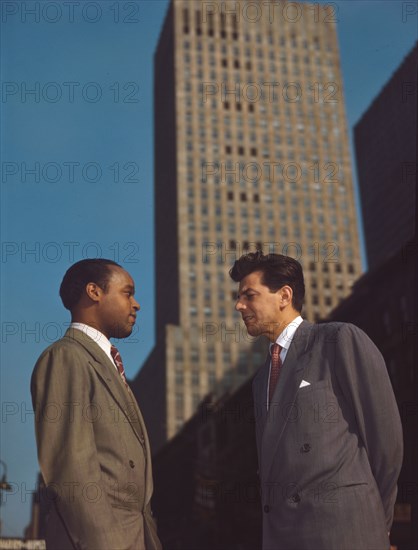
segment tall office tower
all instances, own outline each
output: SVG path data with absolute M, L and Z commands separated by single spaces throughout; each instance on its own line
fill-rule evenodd
M 415 185 L 417 173 L 417 76 L 418 47 L 416 44 L 362 117 L 355 127 L 355 144 L 367 256 L 370 269 L 376 267 L 398 251 L 406 242 L 414 238 L 415 202 Z
M 156 346 L 133 384 L 151 432 L 154 449 L 175 434 L 196 409 L 202 398 L 214 388 L 234 388 L 247 379 L 263 362 L 267 344 L 248 336 L 234 307 L 235 285 L 227 273 L 240 254 L 260 248 L 265 252 L 285 253 L 301 260 L 306 276 L 307 297 L 303 314 L 311 321 L 324 316 L 347 294 L 361 269 L 351 168 L 336 31 L 336 5 L 263 2 L 173 0 L 169 7 L 155 56 L 155 218 L 156 244 Z

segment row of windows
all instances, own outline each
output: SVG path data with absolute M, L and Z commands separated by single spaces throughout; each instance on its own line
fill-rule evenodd
M 336 187 L 329 186 L 328 191 L 329 197 L 321 196 L 317 195 L 316 199 L 311 196 L 311 189 L 320 192 L 317 188 L 316 184 L 309 183 L 305 180 L 302 185 L 296 185 L 296 182 L 286 182 L 282 179 L 278 179 L 274 181 L 268 180 L 263 180 L 263 185 L 266 191 L 271 190 L 274 188 L 281 192 L 277 198 L 277 202 L 284 207 L 290 204 L 295 207 L 304 206 L 303 217 L 308 224 L 312 223 L 314 214 L 316 222 L 325 222 L 324 213 L 328 214 L 331 225 L 337 225 L 337 220 L 336 216 L 337 204 L 335 197 Z M 260 203 L 260 193 L 254 193 L 250 194 L 246 191 L 235 192 L 233 191 L 227 191 L 226 197 L 228 201 L 233 201 L 236 193 L 237 198 L 242 202 Z M 209 206 L 208 202 L 209 194 L 206 188 L 201 188 L 200 195 L 203 202 L 202 206 L 207 210 Z M 217 211 L 222 205 L 221 201 L 222 197 L 219 189 L 215 189 L 214 193 L 216 213 L 221 213 Z M 347 212 L 349 208 L 348 201 L 342 197 L 338 202 L 338 210 Z M 229 184 L 237 184 L 240 180 L 240 175 L 235 173 L 228 176 L 225 181 Z M 268 192 L 265 192 L 263 196 L 266 203 L 271 205 L 275 200 L 275 196 Z M 188 200 L 195 198 L 195 188 L 189 187 L 187 195 Z M 349 217 L 346 214 L 341 220 L 344 226 L 349 226 L 351 222 Z M 196 203 L 190 201 L 188 206 L 190 214 L 195 211 Z M 345 188 L 340 185 L 340 191 L 345 194 Z M 298 188 L 304 193 L 295 194 Z M 292 193 L 281 193 L 286 190 L 292 190 Z M 309 174 L 305 173 L 302 175 L 307 178 Z M 315 213 L 311 212 L 313 207 L 315 207 Z M 268 213 L 267 209 L 264 214 Z
M 247 124 L 251 127 L 259 126 L 264 127 L 273 125 L 275 127 L 284 126 L 288 131 L 293 133 L 296 127 L 299 131 L 303 131 L 302 126 L 317 134 L 321 129 L 324 137 L 331 133 L 338 134 L 342 131 L 339 125 L 338 103 L 320 103 L 311 98 L 307 101 L 311 105 L 315 105 L 315 110 L 302 110 L 302 106 L 307 104 L 301 101 L 296 102 L 280 101 L 268 101 L 264 99 L 254 102 L 238 99 L 231 101 L 227 99 L 220 94 L 216 97 L 209 98 L 205 101 L 196 99 L 197 95 L 191 94 L 192 86 L 190 81 L 186 84 L 187 92 L 183 98 L 187 109 L 196 108 L 199 117 L 204 117 L 206 125 L 208 120 L 208 107 L 212 115 L 210 119 L 213 126 L 230 117 L 229 113 L 222 114 L 218 112 L 219 107 L 234 114 L 231 121 L 224 125 L 244 126 L 242 116 L 238 113 L 267 113 L 267 105 L 270 105 L 268 118 L 257 118 L 251 117 L 245 118 Z M 319 120 L 321 124 L 319 128 L 315 120 Z M 341 143 L 337 142 L 334 146 L 339 147 Z M 194 121 L 191 116 L 189 122 Z
M 204 292 L 203 300 L 206 305 L 215 299 L 218 303 L 218 304 L 225 301 L 226 297 L 224 292 L 221 292 L 217 295 L 212 294 L 210 290 Z M 320 284 L 321 289 L 331 289 L 332 286 L 331 281 L 328 277 L 323 277 Z M 307 285 L 312 289 L 318 289 L 318 282 L 316 277 L 311 277 Z M 198 299 L 196 288 L 190 288 L 189 298 L 193 303 Z M 340 278 L 335 280 L 335 288 L 338 290 L 344 290 L 344 281 Z M 176 355 L 176 360 L 179 361 L 183 360 L 183 352 L 182 348 L 177 348 Z M 208 350 L 207 354 L 208 360 L 215 360 L 215 350 Z M 237 298 L 237 293 L 234 289 L 230 294 L 230 299 L 233 303 Z M 232 251 L 237 250 L 234 247 L 233 240 L 230 243 L 230 249 L 225 253 L 231 256 Z M 341 273 L 342 271 L 340 263 L 335 265 L 339 268 L 334 268 L 334 272 Z M 205 307 L 202 311 L 206 314 L 211 313 L 210 307 Z M 249 247 L 243 249 L 242 253 L 249 253 Z M 322 271 L 328 273 L 329 269 L 325 270 L 322 265 Z M 317 300 L 311 303 L 318 304 Z M 262 250 L 260 242 L 260 246 L 259 250 Z M 198 356 L 194 359 L 198 360 Z
M 332 242 L 336 242 L 344 236 L 344 241 L 349 245 L 354 238 L 349 231 L 341 233 L 336 227 L 332 232 L 321 229 L 314 232 L 312 228 L 307 227 L 302 230 L 297 224 L 297 218 L 293 221 L 294 225 L 291 231 L 284 224 L 279 228 L 273 227 L 269 227 L 267 232 L 261 229 L 260 222 L 256 220 L 253 224 L 251 231 L 247 220 L 240 220 L 239 226 L 240 236 L 245 239 L 249 237 L 258 239 L 267 237 L 272 239 L 272 244 L 269 248 L 270 252 L 275 252 L 275 244 L 273 240 L 279 238 L 286 242 L 301 241 L 303 235 L 305 241 L 311 242 L 315 239 L 319 239 L 323 242 L 330 238 Z M 215 223 L 215 234 L 220 237 L 224 235 L 227 230 L 229 234 L 235 234 L 237 230 L 235 222 L 229 222 L 226 226 L 221 223 Z M 351 246 L 345 246 L 344 251 L 346 257 L 352 259 L 354 256 Z M 202 222 L 201 226 L 203 234 L 210 231 L 208 222 Z M 189 264 L 197 264 L 196 255 L 190 253 L 189 260 Z M 218 264 L 222 265 L 222 260 L 220 256 Z M 209 263 L 208 259 L 202 263 Z M 268 216 L 271 220 L 273 217 Z M 213 229 L 211 233 L 213 236 Z
M 288 63 L 293 67 L 302 63 L 309 66 L 315 66 L 318 68 L 323 68 L 328 67 L 328 75 L 333 78 L 334 74 L 331 70 L 334 68 L 335 62 L 332 56 L 327 56 L 323 54 L 315 56 L 311 52 L 307 55 L 300 57 L 297 53 L 291 54 L 289 50 L 281 49 L 279 56 L 276 48 L 268 51 L 262 48 L 254 50 L 250 47 L 246 47 L 242 50 L 235 45 L 231 50 L 225 43 L 207 42 L 203 44 L 201 40 L 197 40 L 196 47 L 198 64 L 201 63 L 202 57 L 200 53 L 205 49 L 209 49 L 209 57 L 211 66 L 216 64 L 215 57 L 216 46 L 220 45 L 220 52 L 223 58 L 232 58 L 235 60 L 240 60 L 245 56 L 250 64 L 248 68 L 246 64 L 242 65 L 250 70 L 252 66 L 252 61 L 255 57 L 259 59 L 279 60 L 282 66 Z M 190 41 L 185 40 L 183 45 L 186 53 L 192 49 Z M 270 67 L 276 67 L 276 64 L 271 64 Z M 190 57 L 184 59 L 189 61 Z
M 230 174 L 219 176 L 217 175 L 205 174 L 200 171 L 195 171 L 188 169 L 187 180 L 190 184 L 188 197 L 193 197 L 195 188 L 201 188 L 206 184 L 210 186 L 215 185 L 218 187 L 229 186 L 239 187 L 244 190 L 251 187 L 255 189 L 263 188 L 266 190 L 270 190 L 274 188 L 282 191 L 289 189 L 293 190 L 300 189 L 307 193 L 311 191 L 317 194 L 329 194 L 328 204 L 332 209 L 336 209 L 334 197 L 338 191 L 342 195 L 346 194 L 347 190 L 343 182 L 327 183 L 323 182 L 319 183 L 312 181 L 313 175 L 303 171 L 302 174 L 302 182 L 286 181 L 282 178 L 267 179 L 259 178 L 255 175 L 251 179 L 246 177 L 245 178 Z M 347 203 L 344 201 L 338 203 L 344 211 L 348 209 Z M 311 204 L 310 199 L 305 199 L 305 207 Z M 219 189 L 214 190 L 219 191 Z
M 304 229 L 296 225 L 290 230 L 283 226 L 279 228 L 271 227 L 266 231 L 262 229 L 260 225 L 254 224 L 251 230 L 246 220 L 240 220 L 239 229 L 241 238 L 246 239 L 264 239 L 268 238 L 272 240 L 279 239 L 286 241 L 293 241 L 300 242 L 304 237 L 304 240 L 310 242 L 314 239 L 319 239 L 324 242 L 327 239 L 332 239 L 332 243 L 343 239 L 346 246 L 344 246 L 344 253 L 345 257 L 352 260 L 354 255 L 351 245 L 354 236 L 348 231 L 341 232 L 336 229 L 332 232 L 321 229 L 314 231 L 310 228 Z M 197 255 L 191 252 L 188 259 L 190 265 L 205 264 L 209 264 L 213 265 L 214 256 L 207 257 L 203 262 L 201 254 Z M 228 228 L 228 234 L 236 233 L 236 223 L 229 223 L 226 228 L 221 224 L 216 224 L 215 231 L 215 235 L 219 238 L 224 235 Z M 209 232 L 209 224 L 201 223 L 203 235 Z M 220 254 L 216 256 L 218 265 L 225 265 L 225 260 Z M 214 234 L 212 228 L 210 231 L 212 238 Z M 296 224 L 295 219 L 292 223 Z
M 336 149 L 334 144 L 329 142 L 328 139 L 324 139 L 319 143 L 316 137 L 312 137 L 307 144 L 305 138 L 301 136 L 296 138 L 290 134 L 283 135 L 279 133 L 275 133 L 272 140 L 274 142 L 270 144 L 270 136 L 267 134 L 260 135 L 255 132 L 249 131 L 247 136 L 250 143 L 263 143 L 264 147 L 260 148 L 258 151 L 256 147 L 251 147 L 248 154 L 253 157 L 259 155 L 266 159 L 273 157 L 277 159 L 283 159 L 285 152 L 283 149 L 273 149 L 272 145 L 286 145 L 286 156 L 289 160 L 295 158 L 295 151 L 293 147 L 298 146 L 298 155 L 301 160 L 307 160 L 305 150 L 309 144 L 311 151 L 317 153 L 321 153 L 321 156 L 338 154 L 341 158 L 342 154 L 342 145 Z M 186 130 L 188 140 L 186 143 L 186 151 L 189 152 L 198 150 L 202 153 L 208 153 L 208 145 L 219 151 L 218 139 L 219 133 L 217 129 L 213 129 L 211 134 L 212 140 L 209 138 L 205 140 L 207 134 L 206 130 L 202 128 L 199 132 L 199 141 L 196 140 L 192 141 L 193 135 L 192 128 Z M 235 137 L 230 130 L 227 129 L 223 132 L 225 140 L 243 142 L 244 140 L 244 132 L 237 130 Z M 243 146 L 237 146 L 236 152 L 240 156 L 245 156 L 246 152 Z M 233 155 L 232 145 L 226 145 L 224 150 L 226 155 Z M 332 183 L 338 181 L 334 178 L 323 183 Z M 312 129 L 312 135 L 317 136 L 318 130 Z M 336 163 L 332 163 L 335 168 Z M 294 178 L 287 178 L 291 180 Z
M 306 142 L 303 136 L 298 137 L 293 134 L 276 131 L 273 135 L 257 133 L 253 130 L 246 133 L 250 142 L 262 142 L 265 146 L 269 146 L 271 140 L 277 145 L 285 143 L 290 146 L 297 144 L 304 150 L 306 147 Z M 217 127 L 213 127 L 211 132 L 208 132 L 206 127 L 202 126 L 197 133 L 201 141 L 195 144 L 200 148 L 203 147 L 206 151 L 206 142 L 215 142 L 215 146 L 218 146 L 219 136 L 219 131 Z M 227 127 L 224 132 L 224 136 L 226 140 L 235 140 L 239 142 L 244 142 L 244 131 L 237 129 L 234 133 Z M 330 149 L 335 147 L 335 143 L 331 148 L 328 137 L 325 133 L 321 141 L 322 149 Z M 316 150 L 320 148 L 316 137 L 312 137 L 310 141 L 311 148 Z M 186 134 L 188 139 L 192 139 L 194 132 L 192 126 L 186 127 Z M 317 136 L 318 129 L 311 125 L 310 129 L 313 136 Z M 267 122 L 263 119 L 259 119 L 260 126 L 267 128 Z M 193 150 L 193 141 L 187 142 L 187 150 Z M 239 155 L 245 155 L 242 146 L 238 151 Z M 232 150 L 228 150 L 226 154 L 231 154 Z M 205 138 L 210 135 L 212 140 Z M 255 125 L 250 123 L 250 127 Z M 274 124 L 275 127 L 279 126 Z
M 315 200 L 309 196 L 305 196 L 302 210 L 302 196 L 288 195 L 280 194 L 277 199 L 269 193 L 263 193 L 263 201 L 267 207 L 263 211 L 263 215 L 268 217 L 268 219 L 272 219 L 268 205 L 274 206 L 275 202 L 281 206 L 280 217 L 284 220 L 291 217 L 298 220 L 298 214 L 302 215 L 307 226 L 311 225 L 314 219 L 317 224 L 325 224 L 325 213 L 328 217 L 330 226 L 337 226 L 338 221 L 336 215 L 337 208 L 336 203 L 333 198 L 324 201 L 320 196 Z M 246 191 L 240 191 L 236 195 L 240 202 L 251 202 L 256 205 L 260 203 L 260 197 L 259 193 L 253 193 L 251 194 Z M 228 216 L 241 215 L 245 217 L 249 213 L 258 219 L 259 216 L 257 207 L 250 211 L 242 207 L 238 212 L 232 205 L 228 205 L 227 210 Z M 341 222 L 346 228 L 351 225 L 351 221 L 348 215 L 348 203 L 345 199 L 341 199 L 338 203 L 338 210 L 344 212 Z M 208 214 L 211 207 L 208 201 L 204 200 L 200 208 L 200 214 Z M 221 215 L 222 211 L 222 203 L 217 201 L 213 205 L 215 215 Z M 189 202 L 188 207 L 188 213 L 193 214 L 199 211 L 197 205 L 193 202 Z M 233 201 L 235 196 L 233 191 L 228 191 L 227 196 L 227 201 Z M 279 190 L 283 188 L 282 184 L 277 186 Z M 291 212 L 289 209 L 289 204 L 294 208 Z M 278 215 L 277 210 L 274 214 Z M 312 211 L 315 206 L 315 212 Z
M 269 64 L 270 71 L 279 72 L 279 68 L 282 74 L 288 74 L 287 62 L 291 63 L 291 74 L 303 74 L 301 65 L 302 61 L 305 68 L 303 72 L 306 76 L 310 76 L 314 73 L 309 69 L 312 67 L 314 59 L 310 56 L 300 57 L 296 54 L 290 57 L 280 56 L 280 68 L 276 61 L 276 53 L 273 49 L 268 53 L 261 49 L 256 52 L 258 60 L 257 68 L 258 72 L 264 72 L 265 66 L 262 60 L 266 61 L 275 62 Z M 222 68 L 231 68 L 237 70 L 242 68 L 248 71 L 252 71 L 254 67 L 252 60 L 248 59 L 244 61 L 240 58 L 236 57 L 232 58 L 222 57 L 220 64 Z M 316 58 L 314 74 L 318 76 L 320 80 L 324 79 L 326 75 L 332 80 L 335 76 L 333 70 L 329 68 L 325 76 L 325 65 L 323 59 Z M 186 48 L 183 58 L 186 65 L 192 63 L 192 55 Z M 211 53 L 208 58 L 208 65 L 214 68 L 217 64 L 217 58 Z M 198 66 L 204 65 L 203 56 L 199 53 L 193 57 Z M 254 58 L 254 52 L 246 51 L 247 57 Z M 240 56 L 240 53 L 234 55 Z
M 226 312 L 224 307 L 223 306 L 219 306 L 217 313 L 217 317 L 222 318 L 222 319 L 226 317 Z M 197 307 L 193 306 L 192 305 L 189 309 L 189 315 L 192 317 L 197 317 L 198 313 Z M 212 318 L 212 309 L 209 307 L 205 307 L 203 311 L 204 316 L 208 318 Z M 224 265 L 224 260 L 220 260 L 218 257 L 218 264 L 220 265 Z
M 302 104 L 306 106 L 306 102 L 299 101 L 299 103 L 284 101 L 280 98 L 271 101 L 266 97 L 260 95 L 260 99 L 256 101 L 250 101 L 244 97 L 239 88 L 226 93 L 219 94 L 215 97 L 209 98 L 205 101 L 194 101 L 191 92 L 192 87 L 190 82 L 186 84 L 187 92 L 185 98 L 190 100 L 190 106 L 195 105 L 198 110 L 195 120 L 200 122 L 201 129 L 206 128 L 208 119 L 214 127 L 221 123 L 226 126 L 236 125 L 238 127 L 244 127 L 244 121 L 252 128 L 257 126 L 264 127 L 272 126 L 276 128 L 283 127 L 293 134 L 297 128 L 301 132 L 307 129 L 316 134 L 321 130 L 325 139 L 329 133 L 339 134 L 342 129 L 339 123 L 339 116 L 336 103 L 326 104 L 335 106 L 332 113 L 322 108 L 324 104 L 316 102 L 313 96 L 308 98 L 307 103 L 315 106 L 315 110 L 302 110 Z M 261 117 L 243 117 L 238 113 L 261 113 Z M 185 116 L 190 128 L 195 117 L 189 112 Z M 232 111 L 233 116 L 227 113 L 221 116 L 217 111 L 220 106 L 225 111 Z M 207 107 L 209 106 L 212 112 L 212 116 L 208 117 Z
M 246 192 L 242 192 L 236 195 L 240 196 L 239 197 L 240 202 L 247 202 L 248 196 Z M 258 203 L 260 202 L 260 198 L 258 193 L 254 193 L 252 196 L 252 202 L 254 203 Z M 230 191 L 228 191 L 227 196 L 228 201 L 233 201 L 234 199 L 234 192 Z
M 286 141 L 287 146 L 286 150 L 282 149 L 273 149 L 271 145 L 267 144 L 256 152 L 257 148 L 251 147 L 248 154 L 252 157 L 261 157 L 268 160 L 263 161 L 263 165 L 271 163 L 275 160 L 281 161 L 286 157 L 288 163 L 295 164 L 296 153 L 299 161 L 310 162 L 304 150 L 294 149 L 294 142 L 289 136 Z M 326 141 L 321 142 L 321 148 L 315 138 L 310 141 L 311 150 L 316 152 L 309 154 L 311 158 L 320 154 L 323 159 L 328 158 L 332 155 L 338 155 L 340 164 L 342 164 L 342 153 L 341 149 L 335 149 Z M 201 154 L 208 153 L 210 147 L 213 154 L 219 155 L 219 146 L 213 144 L 210 140 L 206 141 L 186 141 L 186 151 L 188 154 L 197 151 Z M 322 182 L 319 181 L 319 177 L 312 174 L 309 180 L 313 180 L 317 183 L 338 183 L 338 179 L 335 173 L 340 171 L 336 162 L 331 162 L 334 166 L 335 172 L 330 165 L 328 169 L 329 174 L 321 174 Z M 258 142 L 262 141 L 258 136 L 250 134 L 251 142 Z M 276 134 L 274 140 L 276 145 L 280 145 L 282 142 L 280 135 Z M 225 148 L 225 154 L 230 155 L 234 154 L 230 145 L 229 148 Z M 286 176 L 286 181 L 291 181 L 295 179 L 293 176 Z M 260 180 L 256 177 L 247 179 L 252 182 Z M 202 165 L 207 166 L 208 161 L 204 160 Z M 244 152 L 238 154 L 241 156 L 246 156 Z
M 202 253 L 189 255 L 189 263 L 192 268 L 198 264 L 207 265 L 214 265 L 215 263 L 226 268 L 234 261 L 233 253 L 236 249 L 239 255 L 253 251 L 253 246 L 250 249 L 249 242 L 244 241 L 242 250 L 239 248 L 234 249 L 233 240 L 230 240 L 229 249 L 224 252 L 210 255 Z M 327 256 L 322 261 L 312 262 L 309 268 L 311 273 L 322 271 L 323 273 L 327 273 L 334 271 L 341 274 L 341 267 L 338 261 L 338 256 L 336 251 L 329 250 Z M 350 274 L 355 274 L 354 265 L 350 263 L 345 270 Z M 336 288 L 342 288 L 343 281 L 339 278 L 336 284 Z M 194 299 L 197 295 L 195 290 L 190 290 L 190 296 Z M 346 258 L 351 257 L 348 250 L 344 250 Z M 315 287 L 316 283 L 314 278 L 311 286 Z M 210 315 L 212 311 L 204 311 L 205 314 Z M 293 250 L 292 243 L 289 243 L 290 250 Z M 292 237 L 295 238 L 294 231 Z M 283 235 L 283 239 L 288 238 Z M 329 267 L 334 265 L 336 267 Z
M 262 212 L 256 208 L 250 211 L 246 208 L 242 208 L 238 211 L 234 208 L 228 207 L 226 211 L 226 215 L 229 220 L 228 228 L 220 221 L 216 222 L 215 227 L 216 234 L 224 234 L 228 229 L 228 233 L 236 233 L 236 223 L 231 221 L 236 218 L 240 220 L 239 228 L 243 236 L 247 236 L 252 232 L 256 236 L 260 236 L 267 233 L 262 228 L 260 224 L 261 219 L 273 220 L 275 218 L 277 222 L 281 221 L 280 228 L 278 223 L 269 226 L 267 230 L 269 237 L 273 237 L 290 238 L 300 240 L 303 235 L 309 241 L 315 237 L 323 242 L 330 239 L 335 242 L 341 238 L 348 244 L 353 237 L 349 218 L 344 218 L 343 222 L 345 229 L 338 227 L 336 221 L 332 226 L 327 226 L 326 220 L 323 214 L 318 214 L 315 218 L 316 231 L 314 231 L 311 214 L 309 214 L 310 219 L 306 220 L 306 215 L 303 211 L 293 210 L 288 211 L 282 210 L 278 213 L 271 210 L 267 212 Z M 201 216 L 209 216 L 209 207 L 204 205 L 200 210 Z M 209 232 L 209 223 L 202 221 L 201 228 L 203 232 Z M 222 209 L 220 205 L 215 208 L 215 216 L 221 217 Z M 197 211 L 192 205 L 188 211 L 189 215 L 193 216 Z M 251 231 L 247 219 L 253 219 Z M 195 264 L 194 256 L 192 254 L 188 260 Z M 290 220 L 292 221 L 292 228 L 287 227 Z M 303 221 L 303 227 L 299 224 Z
M 203 308 L 203 310 L 199 309 L 195 306 L 189 306 L 189 315 L 193 318 L 198 317 L 198 310 L 206 319 L 213 320 L 212 312 L 211 308 L 207 307 Z M 305 305 L 319 306 L 321 302 L 319 295 L 313 294 L 305 301 Z M 328 307 L 336 305 L 336 301 L 329 294 L 322 297 L 322 304 Z M 216 318 L 217 320 L 226 318 L 226 312 L 224 306 L 217 307 Z M 340 302 L 344 295 L 344 286 L 342 281 L 337 281 L 336 288 L 340 294 Z M 239 314 L 235 310 L 232 304 L 229 313 L 229 314 L 238 318 Z M 199 362 L 199 360 L 191 358 L 192 362 Z M 214 357 L 212 362 L 215 362 Z
M 272 114 L 275 115 L 271 118 L 266 118 L 262 116 L 257 118 L 253 117 L 244 118 L 242 115 L 234 115 L 226 114 L 221 118 L 218 113 L 214 113 L 210 116 L 201 109 L 195 117 L 189 110 L 185 115 L 186 129 L 192 131 L 192 122 L 198 123 L 201 129 L 207 128 L 209 120 L 213 127 L 217 127 L 219 123 L 228 128 L 232 126 L 242 129 L 246 123 L 252 128 L 256 128 L 256 123 L 263 119 L 262 126 L 270 125 L 275 128 L 283 128 L 293 135 L 297 129 L 299 133 L 303 133 L 307 130 L 318 133 L 320 129 L 324 135 L 323 139 L 328 140 L 329 133 L 339 134 L 341 129 L 338 123 L 338 113 L 335 112 L 328 116 L 323 112 L 318 114 L 312 111 L 306 112 L 298 107 L 296 111 L 293 115 L 291 109 L 287 106 L 280 110 L 278 105 L 273 105 Z M 266 105 L 259 101 L 257 108 L 261 115 L 266 115 L 267 111 Z M 239 110 L 243 110 L 241 101 L 234 101 L 235 104 L 240 105 Z M 321 123 L 319 127 L 314 119 L 319 119 Z M 285 120 L 278 115 L 285 113 Z M 248 106 L 255 106 L 251 103 L 247 103 Z M 268 134 L 264 134 L 264 138 L 268 137 Z M 215 99 L 216 104 L 219 102 Z
M 249 150 L 249 155 L 255 157 L 257 156 L 258 152 L 258 151 L 256 147 L 251 147 Z M 245 148 L 242 146 L 238 146 L 237 149 L 237 154 L 241 156 L 245 155 Z M 230 155 L 232 154 L 232 146 L 226 144 L 225 149 L 225 154 Z
M 313 224 L 312 214 L 304 211 L 280 209 L 280 219 L 284 222 L 291 219 L 296 223 L 303 219 L 308 227 Z M 241 207 L 239 211 L 234 207 L 229 205 L 226 210 L 227 217 L 253 218 L 260 219 L 261 215 L 260 210 Z M 211 212 L 208 204 L 201 205 L 200 209 L 196 208 L 194 204 L 189 204 L 188 209 L 188 215 L 193 216 L 196 214 L 207 216 L 214 214 L 217 217 L 221 217 L 223 208 L 221 204 L 217 204 Z M 315 217 L 315 225 L 325 225 L 326 222 L 325 217 L 322 213 L 318 213 Z M 268 205 L 273 205 L 272 197 L 267 195 L 263 198 Z M 240 193 L 240 198 L 241 202 L 247 202 L 247 195 L 244 193 Z M 347 217 L 343 225 L 349 226 L 350 223 Z M 279 204 L 285 205 L 282 202 L 283 197 L 279 197 Z M 259 196 L 255 194 L 257 198 L 255 202 L 259 203 Z M 351 232 L 347 230 L 347 235 L 350 236 Z M 262 216 L 266 216 L 265 211 Z M 278 217 L 278 212 L 275 216 Z M 274 231 L 277 229 L 273 227 Z M 228 198 L 229 201 L 233 200 Z
M 207 19 L 203 20 L 203 13 L 199 10 L 194 10 L 194 22 L 191 21 L 191 15 L 188 8 L 183 8 L 183 33 L 188 35 L 193 28 L 197 36 L 202 36 L 204 27 L 209 37 L 216 37 L 214 13 L 210 13 L 206 15 Z M 278 43 L 282 48 L 289 45 L 293 48 L 299 47 L 297 33 L 292 33 L 288 39 L 284 36 L 279 37 Z M 228 38 L 228 32 L 226 24 L 226 14 L 221 12 L 219 22 L 219 36 L 223 39 Z M 232 29 L 229 33 L 234 41 L 239 39 L 237 15 L 231 13 L 230 16 L 232 23 Z M 262 43 L 266 37 L 269 44 L 275 44 L 275 38 L 272 32 L 266 34 L 255 33 L 254 40 L 258 43 Z M 309 49 L 311 43 L 316 50 L 320 50 L 320 41 L 318 36 L 313 36 L 311 42 L 306 39 L 301 40 L 301 45 L 304 49 Z M 245 41 L 250 42 L 253 38 L 249 32 L 245 32 L 244 37 Z M 328 42 L 326 49 L 330 49 L 331 46 Z
M 197 349 L 193 349 L 190 356 L 191 363 L 195 365 L 201 360 L 208 364 L 208 368 L 202 371 L 198 367 L 194 366 L 190 369 L 189 378 L 193 385 L 199 385 L 199 379 L 203 377 L 208 373 L 215 375 L 215 365 L 213 364 L 216 360 L 216 353 L 214 348 L 208 348 L 205 352 L 200 354 Z M 240 323 L 236 323 L 230 327 L 225 327 L 226 332 L 225 335 L 230 337 L 229 342 L 234 343 L 240 343 L 236 338 L 241 337 L 242 329 Z M 251 358 L 247 350 L 239 349 L 239 358 L 240 362 L 247 362 L 257 358 L 258 352 L 253 353 Z M 183 364 L 175 369 L 175 381 L 180 384 L 184 382 L 186 375 Z M 232 361 L 231 349 L 223 349 L 221 356 L 223 365 L 226 366 Z M 183 348 L 175 348 L 175 356 L 177 362 L 184 362 Z

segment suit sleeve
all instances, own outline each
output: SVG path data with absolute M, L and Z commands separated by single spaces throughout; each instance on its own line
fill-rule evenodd
M 397 491 L 397 482 L 402 464 L 403 452 L 402 428 L 398 409 L 384 360 L 378 349 L 362 330 L 350 324 L 343 324 L 338 333 L 336 355 L 337 376 L 346 399 L 352 404 L 358 425 L 359 435 L 367 451 L 371 468 L 379 490 L 386 518 L 387 529 L 389 532 L 393 521 L 393 514 Z
M 97 407 L 92 400 L 93 388 L 90 370 L 86 361 L 75 346 L 61 346 L 49 348 L 40 358 L 36 364 L 32 378 L 31 388 L 35 417 L 35 427 L 40 467 L 51 501 L 54 497 L 54 504 L 76 548 L 85 549 L 103 549 L 122 550 L 126 548 L 126 538 L 115 516 L 102 483 L 102 473 L 96 446 L 94 432 L 95 426 L 91 419 Z

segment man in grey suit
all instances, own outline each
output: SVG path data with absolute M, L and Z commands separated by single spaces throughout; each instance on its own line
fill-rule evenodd
M 76 263 L 68 269 L 61 284 L 60 295 L 64 305 L 71 312 L 72 322 L 64 337 L 45 350 L 37 361 L 32 377 L 31 386 L 39 461 L 43 478 L 52 504 L 47 522 L 46 544 L 48 550 L 157 550 L 161 548 L 150 507 L 150 501 L 153 488 L 150 449 L 146 430 L 140 410 L 126 381 L 120 354 L 110 341 L 110 337 L 125 338 L 131 334 L 140 307 L 134 297 L 134 283 L 130 275 L 120 266 L 111 260 L 99 259 L 87 259 Z
M 263 519 L 263 550 L 387 550 L 390 546 L 389 537 L 403 452 L 401 423 L 396 403 L 383 358 L 366 334 L 353 325 L 343 323 L 311 324 L 300 317 L 305 290 L 301 265 L 294 259 L 282 255 L 257 253 L 246 254 L 237 260 L 230 272 L 232 279 L 240 284 L 236 308 L 241 314 L 249 334 L 253 336 L 265 335 L 271 342 L 266 361 L 254 378 L 253 388 Z

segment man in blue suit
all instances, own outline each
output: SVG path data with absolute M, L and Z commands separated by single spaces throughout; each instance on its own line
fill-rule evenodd
M 305 290 L 301 265 L 294 259 L 282 255 L 257 253 L 244 255 L 235 263 L 229 274 L 239 285 L 236 308 L 241 314 L 249 334 L 253 336 L 265 335 L 269 340 L 270 346 L 266 361 L 255 376 L 253 387 L 256 422 L 256 432 L 263 515 L 263 550 L 389 550 L 389 537 L 403 452 L 402 431 L 398 409 L 384 361 L 379 351 L 363 331 L 351 324 L 339 323 L 312 324 L 303 320 L 301 314 Z

